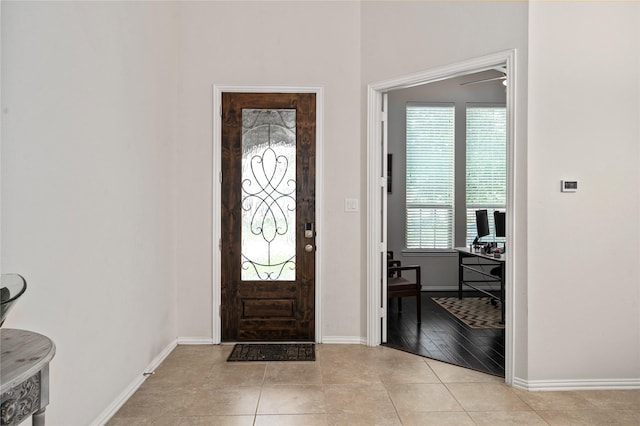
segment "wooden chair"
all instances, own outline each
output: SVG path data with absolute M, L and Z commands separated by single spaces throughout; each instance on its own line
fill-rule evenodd
M 393 272 L 389 270 L 389 268 L 394 267 L 399 267 L 401 266 L 401 262 L 399 260 L 395 260 L 393 256 L 393 252 L 388 250 L 387 255 L 387 259 L 388 277 L 392 277 L 398 273 L 394 272 Z
M 387 299 L 398 298 L 398 310 L 402 311 L 402 297 L 416 297 L 416 301 L 417 323 L 421 323 L 421 267 L 416 265 L 406 266 L 401 266 L 401 261 L 388 258 L 387 298 Z

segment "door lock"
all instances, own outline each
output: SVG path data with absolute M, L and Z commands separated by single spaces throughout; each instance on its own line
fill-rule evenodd
M 309 222 L 307 224 L 306 222 L 305 228 L 304 237 L 308 239 L 310 239 L 314 237 L 314 230 L 313 223 Z

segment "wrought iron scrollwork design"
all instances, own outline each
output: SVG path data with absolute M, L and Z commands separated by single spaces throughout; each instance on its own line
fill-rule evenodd
M 295 110 L 249 110 L 243 113 L 243 166 L 242 193 L 243 231 L 261 239 L 264 248 L 258 252 L 243 246 L 242 255 L 242 270 L 249 271 L 246 275 L 258 280 L 269 280 L 290 279 L 291 271 L 295 271 L 295 220 L 296 200 L 295 163 Z M 258 240 L 253 239 L 251 244 L 256 244 Z

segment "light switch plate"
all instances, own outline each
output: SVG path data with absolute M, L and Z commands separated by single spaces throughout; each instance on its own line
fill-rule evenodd
M 358 212 L 359 210 L 359 200 L 357 199 L 348 198 L 346 199 L 345 200 L 345 212 Z

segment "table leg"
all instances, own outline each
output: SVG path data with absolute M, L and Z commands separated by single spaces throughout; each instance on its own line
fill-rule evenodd
M 32 426 L 45 426 L 45 408 L 42 408 L 34 413 L 32 416 Z
M 501 303 L 501 324 L 504 325 L 505 323 L 505 268 L 505 264 L 504 262 L 500 262 L 500 287 L 501 295 L 500 293 Z
M 461 301 L 462 297 L 463 277 L 463 267 L 462 269 L 463 257 L 462 255 L 459 251 L 458 256 L 459 260 L 458 277 L 458 297 Z

